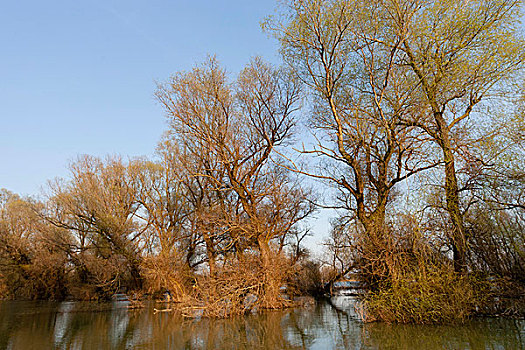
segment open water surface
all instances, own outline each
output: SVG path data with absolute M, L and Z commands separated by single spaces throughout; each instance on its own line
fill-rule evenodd
M 501 319 L 496 318 L 476 319 L 464 325 L 433 326 L 393 325 L 378 323 L 364 324 L 355 319 L 350 297 L 339 297 L 332 300 L 335 307 L 327 302 L 320 302 L 314 307 L 270 312 L 224 320 L 186 320 L 173 314 L 153 312 L 154 303 L 141 310 L 126 310 L 127 302 L 114 302 L 105 304 L 78 302 L 36 302 L 6 301 L 0 302 L 0 349 L 182 349 L 430 349 L 525 349 L 525 320 Z

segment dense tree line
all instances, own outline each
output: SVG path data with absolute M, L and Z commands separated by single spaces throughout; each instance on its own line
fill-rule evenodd
M 255 58 L 232 82 L 214 58 L 199 67 L 176 75 L 158 88 L 157 95 L 170 123 L 169 131 L 159 145 L 156 159 L 134 159 L 126 162 L 117 157 L 99 158 L 82 155 L 70 165 L 70 179 L 51 181 L 44 200 L 23 199 L 6 191 L 2 193 L 1 216 L 1 235 L 2 285 L 4 295 L 14 298 L 64 298 L 68 293 L 78 298 L 107 298 L 117 291 L 154 294 L 169 291 L 189 309 L 199 306 L 211 315 L 224 313 L 227 302 L 231 314 L 255 307 L 242 304 L 246 295 L 253 294 L 258 307 L 276 308 L 288 302 L 280 297 L 280 287 L 289 282 L 298 269 L 302 251 L 296 245 L 305 233 L 299 223 L 314 211 L 310 190 L 300 184 L 296 175 L 277 165 L 280 154 L 294 135 L 296 124 L 294 114 L 298 108 L 300 88 L 292 76 Z
M 280 288 L 287 285 L 289 294 L 308 292 L 353 271 L 368 289 L 362 309 L 364 318 L 403 322 L 435 322 L 465 318 L 476 312 L 518 312 L 514 299 L 525 291 L 525 84 L 525 42 L 521 25 L 521 0 L 424 1 L 416 0 L 362 1 L 312 0 L 284 2 L 280 12 L 263 24 L 279 40 L 285 68 L 275 68 L 256 57 L 232 80 L 214 57 L 190 71 L 177 73 L 158 87 L 156 95 L 170 124 L 154 159 L 133 159 L 81 157 L 71 164 L 69 179 L 50 182 L 45 198 L 37 201 L 3 191 L 0 198 L 0 294 L 13 298 L 106 298 L 120 290 L 154 294 L 170 290 L 188 316 L 197 309 L 210 316 L 225 316 L 259 308 L 277 308 L 289 305 Z M 337 209 L 321 270 L 319 262 L 309 261 L 300 244 L 307 231 L 302 223 L 315 211 L 315 203 Z M 329 187 L 333 196 L 318 201 L 304 184 L 307 177 Z M 314 141 L 296 148 L 300 124 L 307 127 Z
M 318 167 L 307 169 L 291 164 L 291 168 L 331 184 L 337 193 L 335 207 L 340 208 L 341 217 L 336 221 L 330 242 L 332 265 L 342 274 L 355 269 L 371 290 L 365 301 L 371 317 L 392 321 L 411 322 L 428 322 L 465 317 L 486 294 L 475 273 L 494 274 L 520 283 L 524 282 L 523 179 L 524 152 L 523 121 L 525 43 L 521 23 L 521 1 L 510 0 L 438 1 L 409 0 L 369 1 L 286 1 L 280 14 L 267 21 L 266 28 L 280 40 L 283 59 L 308 88 L 313 107 L 308 117 L 318 143 L 302 152 L 316 155 L 325 160 Z M 515 286 L 518 295 L 523 288 Z

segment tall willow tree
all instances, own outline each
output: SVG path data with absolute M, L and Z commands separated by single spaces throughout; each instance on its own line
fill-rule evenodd
M 521 1 L 513 0 L 428 1 L 418 0 L 356 1 L 327 0 L 289 1 L 281 19 L 269 23 L 281 42 L 283 57 L 311 88 L 321 106 L 313 118 L 316 128 L 328 131 L 330 143 L 321 144 L 316 152 L 348 165 L 349 171 L 329 178 L 352 194 L 354 210 L 366 230 L 383 220 L 384 206 L 393 185 L 413 173 L 430 165 L 415 167 L 424 139 L 433 142 L 423 157 L 435 158 L 443 164 L 446 207 L 451 225 L 449 238 L 456 270 L 465 270 L 467 242 L 461 205 L 461 188 L 458 184 L 457 163 L 462 154 L 466 129 L 483 116 L 481 106 L 502 95 L 507 81 L 523 68 L 525 45 L 520 32 Z
M 198 180 L 196 184 L 209 195 L 214 192 L 215 202 L 229 203 L 229 213 L 221 220 L 231 239 L 230 246 L 234 247 L 236 255 L 241 255 L 245 249 L 258 249 L 265 265 L 269 263 L 272 254 L 270 242 L 290 234 L 295 224 L 311 212 L 311 207 L 307 201 L 307 194 L 298 184 L 293 182 L 286 172 L 272 163 L 272 158 L 280 148 L 290 143 L 295 124 L 293 115 L 298 107 L 300 92 L 297 82 L 284 72 L 273 68 L 259 59 L 253 60 L 240 74 L 236 81 L 230 82 L 224 70 L 220 68 L 216 60 L 212 58 L 208 63 L 189 72 L 176 74 L 167 83 L 160 86 L 157 95 L 170 121 L 173 139 L 185 152 L 188 171 Z M 206 230 L 207 248 L 212 249 L 212 237 L 209 226 Z M 192 191 L 199 198 L 199 187 Z
M 380 3 L 370 2 L 326 1 L 297 1 L 290 3 L 289 11 L 282 21 L 270 21 L 269 25 L 281 42 L 284 59 L 309 88 L 315 105 L 310 121 L 319 142 L 313 150 L 305 151 L 322 157 L 331 163 L 323 171 L 309 175 L 327 180 L 340 189 L 340 204 L 354 215 L 363 227 L 365 234 L 362 243 L 364 263 L 375 274 L 386 277 L 392 267 L 384 264 L 387 259 L 383 253 L 390 251 L 388 229 L 386 225 L 386 213 L 393 196 L 395 186 L 409 177 L 421 171 L 435 166 L 438 160 L 422 156 L 421 152 L 426 149 L 426 138 L 421 136 L 413 125 L 405 125 L 402 121 L 415 113 L 414 92 L 418 83 L 395 64 L 401 60 L 403 53 L 400 39 L 392 46 L 385 46 L 383 42 L 390 39 L 381 22 L 377 20 L 381 10 Z
M 482 113 L 481 108 L 476 108 L 505 92 L 507 82 L 524 68 L 525 44 L 519 24 L 521 13 L 521 1 L 514 0 L 432 1 L 388 1 L 386 22 L 392 29 L 392 35 L 402 41 L 401 47 L 403 54 L 399 66 L 405 65 L 416 81 L 421 95 L 421 116 L 408 122 L 421 128 L 440 147 L 444 168 L 446 206 L 452 226 L 451 242 L 456 270 L 464 270 L 466 264 L 467 240 L 460 203 L 461 190 L 458 183 L 456 162 L 461 153 L 462 139 L 461 131 L 470 123 L 476 123 L 475 113 Z
M 70 257 L 80 275 L 81 282 L 95 284 L 99 287 L 107 288 L 107 293 L 116 292 L 124 274 L 129 274 L 128 285 L 131 289 L 140 290 L 144 284 L 140 266 L 142 259 L 144 224 L 138 217 L 139 203 L 134 181 L 128 167 L 118 158 L 109 158 L 105 160 L 88 156 L 82 156 L 70 165 L 71 179 L 67 181 L 57 181 L 51 184 L 47 220 L 57 227 L 69 231 L 74 237 L 74 243 L 71 247 Z M 90 261 L 94 261 L 92 269 L 85 265 Z

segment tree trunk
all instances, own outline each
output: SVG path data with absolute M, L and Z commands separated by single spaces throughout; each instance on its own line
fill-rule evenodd
M 140 272 L 140 264 L 138 260 L 134 259 L 133 259 L 129 261 L 130 265 L 131 285 L 132 289 L 135 290 L 141 290 L 143 287 L 143 280 L 142 276 Z
M 449 149 L 444 149 L 445 171 L 445 189 L 447 210 L 449 214 L 453 229 L 452 236 L 452 242 L 454 266 L 455 272 L 461 272 L 466 270 L 466 240 L 463 222 L 463 216 L 460 210 L 459 195 L 459 191 L 458 187 L 454 161 L 452 153 Z
M 451 235 L 451 241 L 453 253 L 454 268 L 456 272 L 464 272 L 466 269 L 466 239 L 463 221 L 463 216 L 460 209 L 459 191 L 455 167 L 454 155 L 452 149 L 450 140 L 449 129 L 441 113 L 436 113 L 435 118 L 437 123 L 439 134 L 439 138 L 438 142 L 442 149 L 443 153 L 443 158 L 445 165 L 445 190 L 447 210 L 449 214 L 453 231 Z
M 264 239 L 259 236 L 257 240 L 258 245 L 260 252 L 263 265 L 263 268 L 266 269 L 269 267 L 270 263 L 270 250 L 268 242 Z
M 380 204 L 375 211 L 368 215 L 359 218 L 365 230 L 365 235 L 361 244 L 362 248 L 362 261 L 360 269 L 362 281 L 372 290 L 376 290 L 379 286 L 380 282 L 389 277 L 391 273 L 388 258 L 389 248 L 385 233 L 385 219 L 386 205 Z
M 257 241 L 261 256 L 264 280 L 263 291 L 259 296 L 261 299 L 262 308 L 273 309 L 282 307 L 282 302 L 279 296 L 281 286 L 284 281 L 283 276 L 284 271 L 276 271 L 277 266 L 272 263 L 272 256 L 268 240 L 258 236 Z
M 204 233 L 203 236 L 205 243 L 206 247 L 206 251 L 210 273 L 211 276 L 214 276 L 216 272 L 215 256 L 216 254 L 215 252 L 215 248 L 213 244 L 212 239 L 207 233 Z

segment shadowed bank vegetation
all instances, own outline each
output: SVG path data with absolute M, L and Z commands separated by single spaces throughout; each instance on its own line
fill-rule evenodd
M 156 94 L 170 124 L 154 159 L 133 159 L 80 157 L 70 165 L 70 178 L 51 181 L 42 200 L 27 199 L 3 190 L 0 200 L 0 294 L 7 298 L 60 299 L 70 296 L 83 299 L 106 299 L 118 291 L 157 296 L 169 291 L 180 312 L 187 316 L 227 317 L 256 310 L 289 307 L 293 295 L 316 294 L 335 280 L 354 272 L 367 290 L 360 310 L 364 319 L 409 323 L 428 323 L 460 321 L 476 314 L 523 314 L 525 275 L 525 128 L 524 42 L 520 25 L 521 2 L 509 0 L 443 1 L 398 0 L 386 1 L 311 1 L 286 1 L 280 12 L 264 25 L 280 42 L 285 68 L 275 68 L 256 57 L 232 80 L 214 58 L 188 72 L 179 72 L 158 87 Z M 323 258 L 312 261 L 300 244 L 307 232 L 304 222 L 315 210 L 314 201 L 337 212 Z M 330 195 L 317 201 L 305 185 L 307 177 Z M 311 136 L 299 133 L 301 124 Z M 301 147 L 293 147 L 299 139 L 304 141 Z

